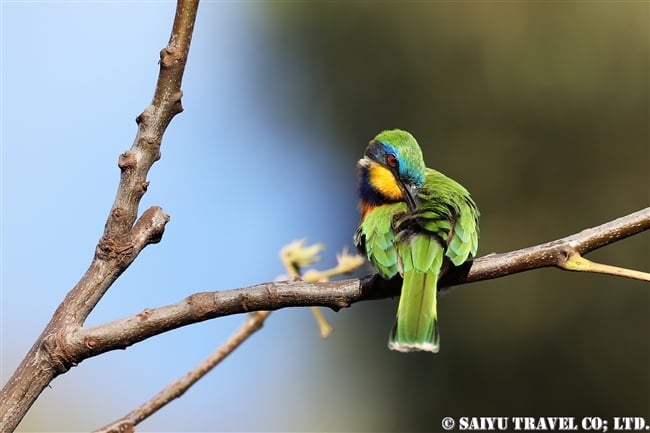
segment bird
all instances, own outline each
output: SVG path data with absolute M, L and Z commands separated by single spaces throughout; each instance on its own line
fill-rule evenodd
M 468 190 L 456 181 L 433 169 L 426 167 L 420 146 L 414 136 L 403 129 L 383 130 L 369 142 L 363 157 L 358 162 L 360 223 L 354 235 L 354 242 L 360 253 L 364 254 L 382 278 L 391 279 L 398 274 L 402 277 L 402 287 L 395 321 L 389 336 L 388 349 L 403 352 L 438 352 L 440 347 L 437 314 L 437 284 L 441 276 L 453 266 L 459 266 L 476 256 L 479 236 L 479 211 Z

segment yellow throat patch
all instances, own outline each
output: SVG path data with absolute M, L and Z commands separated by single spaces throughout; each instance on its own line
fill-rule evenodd
M 399 200 L 403 199 L 403 195 L 401 189 L 400 189 L 394 176 L 389 170 L 378 164 L 374 163 L 369 167 L 369 182 L 374 188 L 387 198 L 393 200 Z

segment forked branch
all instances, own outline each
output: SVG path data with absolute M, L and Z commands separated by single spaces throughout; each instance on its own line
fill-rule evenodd
M 159 76 L 152 102 L 137 118 L 138 130 L 132 147 L 118 158 L 118 163 L 121 173 L 117 194 L 106 222 L 104 233 L 97 245 L 93 259 L 88 269 L 76 285 L 70 290 L 37 340 L 0 393 L 0 433 L 13 431 L 42 391 L 54 378 L 76 364 L 80 358 L 69 350 L 68 339 L 75 329 L 80 329 L 88 316 L 108 289 L 147 245 L 160 241 L 169 218 L 160 207 L 152 207 L 138 216 L 140 200 L 148 188 L 147 175 L 154 162 L 160 158 L 160 147 L 163 135 L 172 118 L 182 110 L 180 89 L 198 6 L 198 0 L 178 0 L 175 18 L 168 46 L 161 51 Z

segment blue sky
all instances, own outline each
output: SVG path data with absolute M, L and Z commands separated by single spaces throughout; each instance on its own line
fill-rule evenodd
M 148 247 L 110 290 L 87 321 L 92 325 L 135 313 L 145 308 L 173 303 L 194 292 L 240 287 L 273 279 L 283 272 L 277 256 L 282 245 L 301 237 L 328 244 L 324 265 L 332 265 L 334 253 L 350 245 L 356 219 L 354 162 L 338 168 L 339 160 L 328 152 L 327 140 L 334 140 L 317 114 L 296 116 L 291 93 L 295 80 L 303 79 L 295 59 L 285 58 L 271 44 L 264 12 L 257 3 L 202 2 L 183 84 L 185 111 L 173 120 L 162 143 L 162 158 L 149 173 L 150 186 L 140 209 L 159 204 L 171 216 L 162 243 Z M 117 156 L 130 147 L 136 132 L 135 117 L 150 103 L 158 70 L 158 53 L 168 40 L 175 4 L 168 2 L 2 2 L 2 379 L 4 383 L 65 295 L 87 268 L 115 194 L 119 175 Z M 285 351 L 322 345 L 308 310 L 289 310 L 272 316 L 264 330 L 191 391 L 142 425 L 145 430 L 185 430 L 289 428 L 286 412 L 268 402 L 281 400 L 288 405 L 297 404 L 309 390 L 285 377 L 309 368 L 310 350 L 300 350 L 296 357 L 287 357 Z M 232 317 L 193 326 L 87 361 L 51 383 L 22 424 L 22 430 L 91 430 L 129 411 L 205 357 L 241 323 L 244 317 Z M 257 378 L 264 365 L 274 372 Z M 244 416 L 255 406 L 256 417 Z

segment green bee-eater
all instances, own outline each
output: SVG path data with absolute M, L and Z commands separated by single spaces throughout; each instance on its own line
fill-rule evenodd
M 355 244 L 368 258 L 383 278 L 390 279 L 399 272 L 403 280 L 396 320 L 389 338 L 388 348 L 399 351 L 426 351 L 437 352 L 439 348 L 439 336 L 437 326 L 437 281 L 451 265 L 459 266 L 476 254 L 478 246 L 478 225 L 479 211 L 469 193 L 463 186 L 439 172 L 425 166 L 420 148 L 415 138 L 408 132 L 396 129 L 382 132 L 370 141 L 363 158 L 359 162 L 361 223 L 355 234 Z

